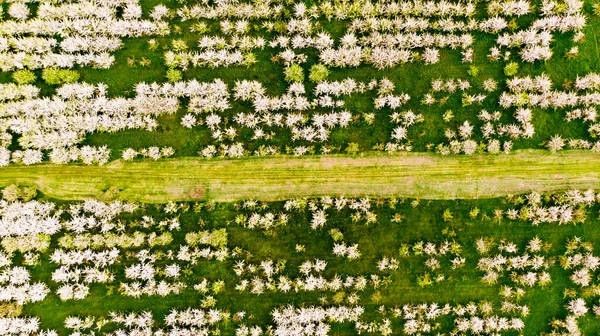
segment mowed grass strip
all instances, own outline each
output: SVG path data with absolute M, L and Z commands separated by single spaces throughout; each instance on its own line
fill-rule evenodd
M 49 196 L 69 200 L 75 200 L 100 196 L 109 188 L 119 188 L 116 198 L 149 202 L 181 201 L 204 197 L 223 202 L 246 198 L 253 198 L 268 201 L 297 197 L 311 197 L 325 195 L 338 195 L 359 196 L 363 195 L 408 197 L 432 199 L 465 199 L 495 197 L 532 191 L 553 191 L 571 188 L 600 188 L 600 155 L 587 151 L 566 151 L 555 154 L 539 150 L 526 150 L 507 155 L 441 156 L 429 153 L 405 153 L 394 155 L 371 153 L 355 158 L 344 156 L 251 158 L 234 160 L 218 159 L 181 158 L 156 161 L 113 162 L 105 166 L 60 165 L 10 166 L 0 169 L 0 188 L 15 183 L 35 186 Z

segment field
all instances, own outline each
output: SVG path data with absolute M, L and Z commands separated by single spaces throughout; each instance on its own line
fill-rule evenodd
M 0 0 L 0 336 L 141 336 L 478 335 L 600 335 L 600 171 L 600 4 L 595 0 L 400 0 Z
M 595 116 L 586 115 L 597 102 L 585 100 L 594 96 L 598 89 L 594 83 L 581 84 L 579 80 L 600 71 L 597 33 L 600 23 L 593 11 L 594 1 L 586 1 L 571 11 L 587 20 L 582 28 L 567 26 L 564 32 L 552 30 L 551 50 L 553 56 L 545 61 L 527 62 L 520 59 L 521 46 L 500 47 L 502 57 L 491 57 L 489 52 L 501 35 L 516 36 L 525 31 L 538 17 L 535 11 L 541 4 L 535 1 L 526 15 L 505 15 L 509 26 L 492 33 L 470 28 L 435 28 L 439 18 L 433 14 L 424 15 L 433 27 L 423 32 L 446 36 L 471 35 L 474 43 L 457 48 L 439 47 L 439 60 L 425 64 L 420 46 L 409 49 L 415 55 L 406 63 L 390 61 L 391 66 L 376 66 L 366 49 L 359 65 L 341 66 L 325 57 L 326 47 L 287 48 L 268 44 L 287 34 L 280 25 L 294 18 L 292 3 L 284 6 L 285 10 L 273 19 L 239 20 L 246 25 L 239 33 L 224 31 L 224 23 L 233 21 L 200 18 L 182 19 L 181 9 L 200 5 L 192 1 L 174 1 L 164 4 L 154 1 L 142 1 L 141 21 L 168 25 L 169 32 L 132 32 L 121 39 L 121 45 L 107 55 L 114 57 L 108 68 L 75 65 L 78 83 L 105 84 L 101 94 L 82 100 L 91 104 L 99 97 L 114 101 L 115 108 L 127 102 L 116 99 L 140 97 L 137 87 L 139 83 L 184 84 L 194 81 L 201 84 L 221 80 L 228 92 L 215 98 L 207 87 L 178 95 L 166 90 L 147 106 L 120 111 L 108 119 L 84 125 L 78 124 L 71 112 L 65 120 L 40 109 L 28 117 L 4 112 L 7 119 L 16 118 L 20 121 L 6 130 L 13 141 L 5 141 L 9 161 L 22 162 L 22 150 L 31 149 L 29 163 L 41 160 L 62 163 L 74 161 L 90 164 L 121 158 L 126 148 L 139 152 L 152 147 L 173 149 L 175 157 L 206 156 L 249 156 L 279 154 L 308 155 L 312 154 L 381 151 L 408 151 L 458 153 L 490 152 L 547 148 L 550 139 L 558 135 L 564 142 L 562 148 L 596 150 Z M 213 49 L 194 45 L 203 39 L 207 42 L 223 37 L 218 49 L 234 52 L 239 38 L 264 39 L 266 46 L 241 50 L 255 60 L 252 64 L 172 64 L 167 61 L 167 53 L 205 55 Z M 339 10 L 349 12 L 343 20 L 323 15 L 311 22 L 309 37 L 325 31 L 334 42 L 351 33 L 365 39 L 387 30 L 348 28 L 358 25 L 366 14 L 353 13 L 358 9 L 351 7 Z M 57 94 L 60 83 L 46 81 L 38 65 L 32 67 L 33 85 L 40 90 L 36 96 L 65 100 L 69 106 L 73 99 Z M 534 95 L 547 92 L 577 94 L 580 101 L 565 103 L 560 96 L 548 105 L 528 102 Z M 232 97 L 243 80 L 258 83 L 264 91 L 260 96 Z M 303 89 L 291 94 L 306 100 L 310 108 L 289 107 L 285 102 L 292 86 L 300 83 Z M 338 115 L 343 112 L 350 113 L 351 119 L 347 125 L 336 123 L 323 125 L 315 116 Z M 524 85 L 509 86 L 507 80 L 534 79 L 545 75 L 543 89 Z M 302 81 L 286 80 L 284 73 L 291 63 L 302 67 Z M 309 80 L 310 69 L 325 62 L 327 66 L 325 81 Z M 482 21 L 489 19 L 485 4 L 479 4 L 470 18 Z M 506 107 L 498 104 L 504 93 L 526 99 Z M 166 5 L 170 12 L 160 20 L 150 18 L 156 5 Z M 108 147 L 94 159 L 93 154 L 77 152 L 84 146 Z M 273 124 L 269 118 L 288 119 L 300 115 L 303 119 L 292 126 L 286 122 Z M 383 97 L 402 100 L 399 106 L 379 105 L 375 101 Z M 92 120 L 103 112 L 89 111 L 87 105 L 75 108 Z M 56 134 L 64 134 L 68 129 L 77 132 L 70 141 L 55 139 Z M 8 108 L 16 109 L 21 105 L 7 93 L 14 88 L 6 87 Z M 4 71 L 0 76 L 1 83 L 15 82 L 12 71 Z M 51 126 L 37 124 L 34 114 L 54 121 Z M 208 94 L 213 101 L 190 104 L 194 99 Z M 450 15 L 457 26 L 468 21 L 461 15 Z M 6 60 L 2 65 L 5 70 L 23 66 Z M 403 120 L 408 110 L 418 117 L 414 122 Z M 295 53 L 296 61 L 283 61 L 290 49 Z M 240 145 L 243 151 L 226 152 L 232 145 Z M 268 99 L 273 105 L 265 110 L 258 107 Z M 141 114 L 153 122 L 134 121 Z M 17 127 L 22 123 L 31 123 L 30 130 Z M 65 30 L 62 35 L 77 35 L 78 31 Z M 184 122 L 184 116 L 193 116 L 196 122 Z M 374 48 L 377 44 L 362 41 L 366 48 Z M 337 84 L 346 87 L 341 93 L 333 89 Z M 71 155 L 60 153 L 59 149 L 76 151 Z M 517 65 L 513 72 L 506 72 L 506 66 Z M 180 76 L 165 78 L 169 70 Z M 71 89 L 85 91 L 89 89 L 75 85 Z M 484 85 L 489 80 L 496 84 L 486 89 Z M 330 99 L 343 105 L 328 106 Z M 8 20 L 3 29 L 13 31 Z M 332 43 L 330 49 L 337 50 L 339 43 Z M 443 85 L 437 88 L 432 84 L 439 80 Z M 461 131 L 466 121 L 471 128 Z M 201 152 L 214 145 L 215 151 Z M 78 49 L 92 48 L 83 43 Z M 395 134 L 399 127 L 405 135 Z M 482 110 L 492 115 L 482 116 Z
M 552 331 L 549 324 L 552 319 L 565 319 L 565 304 L 580 291 L 589 303 L 597 304 L 597 298 L 590 287 L 580 288 L 570 278 L 574 270 L 564 269 L 559 262 L 566 253 L 567 240 L 577 237 L 595 245 L 598 240 L 598 206 L 585 209 L 587 216 L 583 223 L 572 224 L 544 223 L 534 227 L 529 220 L 510 220 L 501 214 L 511 208 L 519 209 L 524 198 L 461 201 L 423 201 L 415 203 L 413 199 L 372 199 L 369 211 L 377 215 L 376 222 L 369 224 L 363 219 L 356 221 L 349 219 L 355 211 L 328 209 L 327 225 L 311 230 L 312 216 L 309 210 L 285 211 L 283 202 L 269 203 L 219 203 L 212 207 L 208 204 L 199 209 L 192 204 L 181 204 L 176 212 L 167 214 L 164 205 L 149 205 L 142 211 L 117 216 L 127 223 L 126 232 L 154 232 L 154 227 L 144 228 L 140 221 L 142 215 L 153 216 L 157 222 L 175 217 L 179 219 L 181 229 L 172 230 L 173 243 L 151 248 L 152 254 L 160 256 L 152 265 L 157 269 L 156 280 L 163 277 L 159 270 L 173 262 L 164 256 L 166 252 L 186 244 L 185 233 L 226 228 L 228 234 L 227 245 L 229 256 L 223 261 L 201 259 L 196 263 L 177 262 L 183 267 L 180 279 L 188 286 L 180 294 L 163 297 L 156 295 L 133 298 L 119 294 L 119 282 L 130 283 L 123 270 L 139 261 L 128 250 L 139 252 L 139 248 L 125 249 L 118 262 L 108 268 L 115 276 L 114 282 L 91 284 L 89 297 L 66 304 L 53 295 L 41 302 L 25 305 L 24 313 L 41 317 L 42 326 L 67 334 L 63 323 L 68 316 L 95 317 L 92 331 L 101 317 L 107 318 L 109 312 L 152 311 L 156 321 L 155 327 L 164 326 L 159 317 L 173 309 L 200 308 L 207 296 L 215 297 L 217 309 L 227 310 L 232 316 L 239 311 L 247 312 L 246 318 L 221 322 L 210 326 L 228 335 L 242 324 L 264 326 L 270 324 L 270 311 L 282 305 L 293 304 L 307 306 L 332 305 L 347 304 L 347 297 L 356 291 L 365 310 L 363 322 L 391 319 L 394 333 L 400 333 L 408 319 L 393 314 L 392 309 L 408 304 L 435 303 L 456 305 L 489 301 L 494 307 L 494 315 L 522 318 L 525 324 L 522 334 L 529 335 Z M 266 278 L 261 268 L 254 274 L 237 275 L 232 271 L 238 261 L 257 265 L 268 260 L 286 265 L 279 274 L 292 278 L 303 276 L 298 268 L 303 262 L 319 259 L 328 263 L 325 271 L 310 274 L 327 278 L 378 274 L 384 283 L 375 289 L 370 280 L 366 290 L 302 290 L 285 293 L 265 289 L 265 293 L 240 292 L 236 287 L 242 279 Z M 515 254 L 500 252 L 494 248 L 487 255 L 502 254 L 506 256 L 527 254 L 546 256 L 549 264 L 547 270 L 553 280 L 549 285 L 520 286 L 510 279 L 508 271 L 497 283 L 489 285 L 482 282 L 483 272 L 477 269 L 478 260 L 484 256 L 475 249 L 475 241 L 483 237 L 497 244 L 514 242 L 521 252 Z M 433 270 L 424 264 L 431 256 L 413 254 L 412 246 L 420 241 L 440 246 L 444 242 L 459 243 L 462 249 L 458 255 L 466 259 L 464 266 L 454 269 L 449 266 L 455 254 L 433 255 L 441 264 L 441 268 Z M 239 214 L 290 213 L 289 223 L 265 229 L 261 227 L 251 228 L 235 219 Z M 64 233 L 52 237 L 51 249 L 42 253 L 31 280 L 47 282 L 53 291 L 62 284 L 51 281 L 51 275 L 58 267 L 47 259 Z M 333 245 L 341 242 L 349 245 L 358 244 L 361 256 L 352 260 L 332 254 Z M 203 295 L 191 287 L 206 278 L 211 283 L 222 280 L 226 283 L 224 289 L 213 294 L 211 289 Z M 578 321 L 584 335 L 596 334 L 599 330 L 594 317 L 582 317 Z M 500 310 L 502 301 L 530 307 L 530 313 L 526 315 Z M 357 333 L 351 323 L 332 323 L 332 334 L 344 335 Z M 522 297 L 503 298 L 500 293 L 502 286 L 521 287 L 526 291 Z M 380 271 L 376 265 L 384 256 L 399 261 L 398 269 Z M 439 333 L 452 330 L 454 315 L 432 320 L 432 325 L 440 322 Z M 536 237 L 546 243 L 544 249 L 537 253 L 526 249 L 528 242 Z M 434 280 L 442 274 L 446 278 L 421 287 L 417 279 L 427 272 Z M 126 327 L 119 324 L 109 323 L 100 330 L 104 332 Z M 331 229 L 339 230 L 343 238 L 332 238 Z M 404 243 L 411 247 L 407 256 L 402 253 Z M 313 200 L 319 209 L 327 201 Z M 469 212 L 476 208 L 481 210 L 474 218 Z M 453 218 L 444 220 L 445 211 L 450 211 Z M 295 249 L 298 243 L 306 248 L 301 253 Z M 397 214 L 402 214 L 402 220 L 397 222 Z M 499 220 L 497 209 L 502 210 Z M 277 274 L 272 280 L 280 280 Z M 385 311 L 377 311 L 383 306 Z
M 205 160 L 191 159 L 166 159 L 158 161 L 113 162 L 104 166 L 76 166 L 38 165 L 26 167 L 10 166 L 0 170 L 0 187 L 15 184 L 32 185 L 49 196 L 67 200 L 80 200 L 102 196 L 110 189 L 117 192 L 108 194 L 113 198 L 149 202 L 165 202 L 209 198 L 223 203 L 248 198 L 269 201 L 287 199 L 293 197 L 308 197 L 332 195 L 360 195 L 410 197 L 428 199 L 465 199 L 495 197 L 532 191 L 552 191 L 568 189 L 600 188 L 600 157 L 596 154 L 583 151 L 567 151 L 555 154 L 539 151 L 526 151 L 500 156 L 479 155 L 464 157 L 446 157 L 425 153 L 402 153 L 391 155 L 373 153 L 357 157 L 334 156 L 318 157 L 302 157 L 252 158 L 236 160 L 217 159 Z

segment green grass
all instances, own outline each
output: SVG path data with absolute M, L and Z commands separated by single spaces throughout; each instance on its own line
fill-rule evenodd
M 550 191 L 572 188 L 589 189 L 600 188 L 600 156 L 588 151 L 567 151 L 551 154 L 546 151 L 529 150 L 507 155 L 444 156 L 428 153 L 406 153 L 391 155 L 374 153 L 357 157 L 340 156 L 251 158 L 238 160 L 181 158 L 156 161 L 144 160 L 129 162 L 115 161 L 105 166 L 60 165 L 45 164 L 30 166 L 13 165 L 0 169 L 0 187 L 14 184 L 34 185 L 41 191 L 53 197 L 70 200 L 99 197 L 110 187 L 119 188 L 118 198 L 151 202 L 165 202 L 207 197 L 219 201 L 229 201 L 244 198 L 254 198 L 262 200 L 278 200 L 294 197 L 305 197 L 325 195 L 364 195 L 410 197 L 433 199 L 456 199 L 490 197 L 527 192 L 531 190 Z
M 415 151 L 428 151 L 429 145 L 445 142 L 444 131 L 448 127 L 454 129 L 468 119 L 475 127 L 474 140 L 483 141 L 479 128 L 484 124 L 475 117 L 482 108 L 492 111 L 498 110 L 497 97 L 501 91 L 506 89 L 503 68 L 506 61 L 490 62 L 486 56 L 495 42 L 495 35 L 474 32 L 475 59 L 471 64 L 462 64 L 459 50 L 442 49 L 439 64 L 427 65 L 417 62 L 383 70 L 364 64 L 356 68 L 330 68 L 329 80 L 341 80 L 349 77 L 366 82 L 387 77 L 396 84 L 395 92 L 407 92 L 412 98 L 401 110 L 411 109 L 424 115 L 424 122 L 409 128 L 409 138 Z M 164 37 L 126 38 L 122 49 L 115 52 L 116 63 L 108 70 L 80 68 L 81 81 L 93 83 L 103 82 L 109 86 L 109 96 L 133 96 L 133 86 L 139 82 L 164 82 L 167 68 L 163 63 L 163 53 L 171 48 L 172 39 L 185 39 L 192 51 L 197 49 L 197 42 L 202 35 L 188 31 L 194 20 L 182 22 L 174 18 L 170 23 L 172 34 Z M 92 145 L 106 145 L 113 150 L 112 158 L 117 159 L 126 147 L 173 146 L 178 157 L 196 156 L 199 149 L 214 143 L 206 127 L 185 128 L 180 125 L 180 119 L 185 113 L 185 106 L 176 115 L 159 118 L 159 128 L 152 132 L 141 130 L 131 130 L 115 133 L 98 132 L 87 136 L 83 144 Z M 573 33 L 556 34 L 552 44 L 554 55 L 551 60 L 532 64 L 520 63 L 519 76 L 547 73 L 554 82 L 556 88 L 561 89 L 563 82 L 591 72 L 600 72 L 600 57 L 597 33 L 600 29 L 600 19 L 592 13 L 593 0 L 586 0 L 584 9 L 587 19 L 584 42 L 578 43 L 580 52 L 578 57 L 569 60 L 563 56 L 572 45 Z M 273 63 L 270 58 L 282 50 L 267 48 L 255 51 L 258 62 L 251 67 L 237 66 L 226 68 L 191 68 L 183 72 L 183 80 L 211 81 L 219 77 L 232 88 L 236 80 L 248 79 L 261 81 L 270 95 L 278 95 L 286 91 L 287 85 L 284 79 L 283 65 Z M 486 78 L 494 78 L 501 84 L 496 92 L 490 94 L 482 106 L 462 106 L 459 93 L 454 93 L 445 105 L 423 106 L 419 100 L 429 91 L 431 81 L 440 77 L 469 79 L 473 85 L 472 93 L 478 92 L 481 84 Z M 579 121 L 569 123 L 563 122 L 565 110 L 551 110 L 533 109 L 535 133 L 532 139 L 519 139 L 514 141 L 514 149 L 538 149 L 543 147 L 543 143 L 555 134 L 594 141 L 587 133 L 588 126 Z M 327 144 L 342 150 L 351 142 L 358 143 L 362 151 L 368 151 L 378 144 L 387 142 L 394 127 L 389 121 L 390 109 L 377 110 L 374 124 L 369 125 L 362 121 L 352 124 L 348 129 L 334 129 Z M 242 130 L 235 141 L 243 141 L 246 148 L 252 151 L 262 145 L 278 146 L 281 150 L 290 145 L 314 145 L 303 141 L 291 142 L 289 130 L 265 127 L 264 131 L 276 131 L 277 135 L 271 140 L 251 141 L 251 130 Z M 373 111 L 374 92 L 344 97 L 347 109 L 356 115 Z M 350 20 L 319 20 L 317 31 L 326 30 L 335 38 L 343 37 Z M 231 109 L 221 114 L 231 121 L 235 113 L 251 111 L 251 105 L 233 100 Z M 308 61 L 302 65 L 306 74 L 311 66 L 318 62 L 318 55 L 314 49 L 297 50 L 308 55 Z M 268 41 L 277 34 L 254 28 L 261 21 L 251 20 L 251 36 L 264 36 Z M 150 67 L 128 66 L 129 57 L 139 61 L 143 56 L 151 61 Z M 52 95 L 56 89 L 42 83 L 39 69 L 36 85 L 41 86 L 43 95 Z M 221 34 L 217 20 L 204 20 L 211 29 L 206 35 L 217 35 Z M 525 29 L 534 18 L 533 14 L 516 19 L 519 29 Z M 514 123 L 513 110 L 503 110 L 502 123 Z M 160 1 L 142 1 L 145 16 Z M 441 114 L 450 109 L 456 117 L 450 122 L 443 122 Z M 470 77 L 467 72 L 472 64 L 480 69 L 478 77 Z M 485 18 L 485 4 L 480 3 L 475 18 Z M 149 50 L 147 42 L 151 38 L 159 42 L 158 50 Z M 314 84 L 306 80 L 307 96 L 312 99 Z M 10 73 L 0 74 L 0 82 L 11 82 Z M 186 2 L 169 1 L 165 4 L 174 9 Z M 518 49 L 512 51 L 511 61 L 518 60 Z M 325 108 L 309 112 L 325 112 Z
M 209 131 L 202 127 L 187 130 L 178 123 L 185 111 L 183 107 L 176 115 L 160 117 L 157 131 L 130 130 L 122 132 L 90 134 L 83 144 L 109 146 L 115 160 L 126 147 L 173 146 L 177 158 L 158 161 L 113 162 L 106 166 L 55 165 L 13 166 L 0 168 L 0 187 L 15 183 L 34 185 L 49 197 L 68 200 L 103 197 L 104 191 L 113 186 L 121 190 L 116 198 L 156 203 L 208 198 L 223 202 L 251 198 L 268 201 L 324 195 L 414 197 L 423 199 L 417 208 L 410 207 L 408 200 L 393 210 L 386 207 L 377 208 L 378 223 L 370 226 L 351 223 L 350 212 L 330 213 L 328 228 L 339 227 L 348 242 L 358 243 L 363 256 L 358 260 L 349 262 L 331 256 L 332 241 L 325 230 L 310 231 L 308 213 L 296 215 L 288 226 L 278 228 L 267 235 L 230 224 L 237 212 L 231 204 L 220 204 L 215 212 L 188 213 L 180 215 L 184 231 L 199 230 L 198 220 L 206 221 L 208 228 L 228 227 L 230 248 L 238 246 L 250 252 L 249 260 L 256 263 L 268 258 L 288 260 L 288 271 L 293 274 L 302 260 L 320 258 L 330 263 L 325 275 L 374 273 L 376 261 L 384 255 L 397 256 L 399 244 L 425 240 L 438 242 L 453 238 L 463 244 L 468 262 L 465 269 L 447 272 L 448 281 L 426 288 L 417 287 L 416 277 L 425 271 L 422 258 L 405 259 L 400 269 L 391 275 L 392 284 L 382 289 L 380 303 L 371 299 L 373 289 L 361 294 L 361 304 L 367 308 L 367 319 L 381 318 L 375 311 L 382 304 L 388 306 L 424 302 L 462 303 L 487 299 L 499 305 L 498 286 L 485 286 L 479 280 L 480 273 L 474 270 L 477 259 L 472 243 L 481 236 L 512 240 L 521 247 L 535 235 L 553 244 L 552 257 L 561 256 L 567 238 L 576 235 L 599 245 L 600 231 L 596 205 L 582 225 L 532 227 L 529 223 L 470 218 L 467 211 L 478 206 L 488 215 L 496 208 L 508 208 L 502 199 L 488 198 L 531 191 L 600 188 L 600 155 L 589 152 L 567 151 L 552 155 L 546 151 L 522 150 L 510 155 L 487 155 L 443 157 L 426 152 L 428 144 L 444 142 L 444 128 L 454 128 L 467 119 L 478 128 L 482 123 L 475 118 L 480 109 L 497 110 L 496 98 L 504 87 L 503 62 L 488 62 L 486 55 L 494 40 L 490 34 L 475 34 L 475 65 L 481 69 L 479 75 L 472 79 L 467 73 L 470 64 L 461 64 L 459 51 L 441 50 L 441 62 L 434 65 L 410 64 L 380 71 L 368 65 L 348 69 L 330 68 L 329 80 L 341 80 L 349 77 L 362 81 L 387 77 L 396 84 L 396 92 L 407 92 L 413 99 L 401 110 L 410 109 L 424 115 L 425 121 L 411 128 L 409 133 L 415 153 L 391 155 L 367 152 L 358 157 L 334 156 L 251 158 L 235 160 L 193 158 L 202 147 L 212 143 Z M 171 36 L 124 39 L 124 47 L 115 53 L 117 63 L 109 70 L 79 69 L 82 81 L 108 84 L 110 97 L 133 96 L 132 87 L 139 82 L 164 82 L 167 68 L 162 62 L 162 55 L 174 38 L 184 38 L 193 50 L 200 35 L 188 33 L 189 22 L 173 21 L 171 27 L 180 26 L 182 31 Z M 176 296 L 135 300 L 107 292 L 102 286 L 93 285 L 91 296 L 82 301 L 63 303 L 54 295 L 39 303 L 25 306 L 24 314 L 40 316 L 43 328 L 54 328 L 64 335 L 63 319 L 70 315 L 104 316 L 110 311 L 152 310 L 158 321 L 172 308 L 197 307 L 202 297 L 190 290 Z M 226 280 L 226 291 L 217 295 L 218 308 L 234 311 L 245 310 L 254 317 L 248 324 L 269 324 L 269 311 L 283 304 L 318 304 L 319 294 L 303 293 L 251 295 L 238 293 L 233 288 L 237 280 L 231 269 L 232 260 L 223 263 L 204 261 L 193 267 L 194 274 L 185 280 L 191 283 L 202 277 Z M 585 11 L 589 15 L 585 41 L 579 44 L 581 54 L 573 60 L 562 57 L 572 44 L 572 33 L 557 36 L 552 45 L 555 54 L 549 62 L 520 65 L 520 75 L 549 74 L 556 86 L 589 72 L 600 72 L 599 34 L 600 20 L 591 14 L 593 0 L 586 0 Z M 261 81 L 270 95 L 278 95 L 286 91 L 282 65 L 271 63 L 270 58 L 280 50 L 267 49 L 257 52 L 258 63 L 254 67 L 194 68 L 184 71 L 183 78 L 205 81 L 221 78 L 232 88 L 234 81 L 245 79 Z M 555 267 L 551 271 L 554 280 L 549 287 L 530 289 L 521 303 L 531 307 L 523 335 L 534 335 L 550 331 L 548 324 L 552 318 L 565 316 L 563 289 L 573 287 L 565 271 Z M 475 88 L 490 77 L 499 81 L 499 90 L 490 95 L 483 106 L 462 107 L 457 93 L 443 106 L 426 107 L 419 100 L 429 89 L 431 80 L 439 77 L 468 78 Z M 586 125 L 580 122 L 564 123 L 564 111 L 534 109 L 535 137 L 514 141 L 517 149 L 540 149 L 544 141 L 558 133 L 568 137 L 588 138 Z M 388 141 L 393 126 L 389 121 L 390 110 L 376 111 L 375 124 L 359 122 L 344 130 L 333 130 L 329 144 L 343 149 L 350 142 L 358 142 L 362 151 L 369 151 L 376 144 Z M 374 95 L 370 93 L 345 97 L 346 108 L 354 114 L 372 112 Z M 252 142 L 246 129 L 239 137 L 250 151 L 263 144 L 290 146 L 289 131 L 283 130 L 270 142 Z M 41 265 L 34 268 L 33 279 L 50 282 L 52 268 L 45 253 Z M 343 35 L 348 21 L 322 21 L 321 26 L 337 38 Z M 596 317 L 580 318 L 584 336 L 600 333 Z M 222 115 L 230 119 L 237 112 L 251 110 L 250 104 L 232 102 L 233 108 Z M 148 58 L 153 63 L 147 68 L 127 65 L 127 58 Z M 352 325 L 333 326 L 336 335 L 355 335 Z M 304 66 L 305 74 L 318 57 L 313 50 L 301 50 L 310 57 Z M 37 84 L 46 96 L 54 94 L 55 88 L 41 83 L 39 69 Z M 406 216 L 401 224 L 391 223 L 390 218 L 397 211 Z M 443 222 L 440 215 L 449 208 L 455 216 L 451 222 Z M 161 0 L 143 0 L 145 14 Z M 149 51 L 147 41 L 152 38 L 160 42 L 157 51 Z M 503 111 L 502 123 L 515 122 L 511 111 Z M 453 110 L 455 118 L 447 123 L 441 119 L 447 109 Z M 183 233 L 176 233 L 171 249 L 183 243 Z M 298 255 L 293 249 L 297 243 L 306 245 L 308 251 Z M 233 334 L 233 323 L 223 325 L 223 334 Z M 212 35 L 220 33 L 215 22 L 208 22 Z M 446 227 L 456 231 L 456 237 L 450 237 L 442 232 Z M 160 219 L 160 211 L 149 205 L 148 212 Z M 518 18 L 521 29 L 533 17 Z M 394 334 L 400 334 L 401 324 L 394 320 Z M 2 73 L 0 81 L 10 82 L 10 73 Z M 281 211 L 282 203 L 272 203 L 271 210 Z M 119 280 L 124 279 L 121 265 L 116 268 Z M 305 82 L 308 92 L 315 84 Z M 274 35 L 253 31 L 253 35 Z M 302 141 L 293 145 L 310 145 Z
M 586 223 L 575 225 L 546 224 L 536 227 L 522 221 L 494 220 L 490 218 L 494 209 L 508 209 L 514 206 L 501 199 L 446 201 L 421 201 L 417 207 L 411 206 L 411 199 L 401 199 L 393 209 L 386 203 L 373 200 L 372 211 L 377 214 L 377 224 L 352 223 L 350 210 L 328 210 L 328 222 L 324 228 L 314 231 L 309 228 L 311 215 L 308 211 L 292 214 L 288 225 L 274 228 L 266 235 L 260 230 L 249 230 L 233 224 L 233 218 L 240 213 L 250 214 L 250 210 L 236 210 L 231 203 L 219 203 L 215 211 L 186 212 L 179 215 L 183 230 L 174 233 L 175 240 L 167 247 L 153 250 L 175 249 L 182 243 L 185 232 L 201 230 L 197 221 L 202 220 L 205 224 L 202 230 L 226 227 L 229 234 L 228 248 L 239 247 L 248 252 L 237 258 L 256 263 L 267 259 L 287 261 L 284 275 L 299 276 L 297 267 L 305 260 L 321 259 L 328 262 L 324 277 L 380 273 L 376 270 L 376 262 L 384 256 L 399 258 L 398 250 L 403 243 L 412 244 L 420 240 L 440 243 L 446 240 L 455 240 L 463 246 L 462 256 L 468 260 L 463 269 L 451 270 L 447 256 L 440 258 L 443 267 L 434 274 L 443 273 L 448 280 L 423 288 L 417 286 L 416 277 L 427 271 L 424 256 L 413 256 L 400 259 L 400 269 L 389 274 L 390 284 L 380 289 L 381 301 L 372 301 L 373 288 L 360 293 L 360 304 L 366 308 L 365 321 L 381 320 L 382 316 L 375 311 L 383 304 L 389 309 L 400 305 L 428 302 L 463 304 L 473 301 L 490 300 L 497 308 L 502 300 L 498 294 L 500 287 L 511 283 L 507 274 L 497 285 L 485 285 L 480 280 L 482 273 L 475 269 L 479 257 L 473 243 L 480 237 L 490 237 L 497 243 L 504 239 L 516 243 L 522 251 L 527 242 L 536 236 L 553 246 L 545 255 L 554 260 L 564 253 L 564 245 L 569 237 L 578 236 L 596 245 L 600 243 L 600 222 L 594 214 L 599 210 L 598 206 L 589 209 Z M 90 297 L 80 301 L 62 302 L 52 293 L 42 302 L 24 306 L 24 314 L 40 316 L 43 327 L 57 329 L 61 335 L 67 334 L 63 326 L 64 319 L 71 315 L 105 317 L 109 311 L 130 311 L 151 310 L 160 327 L 163 315 L 173 308 L 197 307 L 203 296 L 190 289 L 165 298 L 149 297 L 134 299 L 115 294 L 109 295 L 103 285 L 93 285 Z M 264 326 L 271 323 L 270 311 L 283 304 L 320 305 L 319 297 L 326 296 L 331 304 L 333 293 L 306 292 L 268 293 L 259 296 L 234 290 L 239 280 L 232 270 L 235 258 L 222 262 L 202 260 L 191 267 L 193 274 L 182 279 L 191 285 L 205 277 L 212 281 L 223 279 L 226 284 L 225 291 L 216 295 L 218 309 L 227 309 L 233 313 L 243 310 L 254 317 L 244 323 Z M 554 263 L 551 267 L 552 283 L 546 287 L 526 288 L 526 295 L 518 302 L 531 307 L 531 314 L 523 319 L 526 325 L 523 335 L 535 335 L 550 331 L 549 323 L 553 317 L 562 318 L 566 315 L 563 289 L 575 287 L 568 278 L 569 274 Z M 362 255 L 358 260 L 350 261 L 332 255 L 333 240 L 326 231 L 334 227 L 341 230 L 347 243 L 358 244 Z M 59 286 L 50 280 L 52 270 L 56 267 L 48 262 L 49 251 L 42 256 L 42 264 L 33 268 L 33 279 L 48 282 L 52 290 Z M 166 216 L 158 208 L 148 204 L 144 212 L 119 217 L 125 222 L 134 221 L 142 215 L 150 215 L 160 220 Z M 596 319 L 589 315 L 579 320 L 584 336 L 600 333 Z M 334 325 L 334 335 L 356 335 L 352 325 Z M 124 280 L 123 269 L 134 259 L 128 258 L 121 264 L 111 267 L 120 282 Z M 388 314 L 393 321 L 394 335 L 402 335 L 402 322 Z M 277 212 L 284 211 L 282 202 L 268 203 L 268 211 Z M 445 223 L 440 217 L 446 208 L 454 214 L 454 220 Z M 224 335 L 233 335 L 234 322 L 221 325 Z M 398 212 L 405 216 L 401 223 L 391 223 L 392 215 Z M 475 207 L 482 209 L 477 219 L 469 217 L 469 210 Z M 307 250 L 301 254 L 294 251 L 295 244 L 304 244 Z M 594 297 L 587 297 L 588 306 L 597 301 Z M 164 260 L 156 262 L 158 267 L 170 263 Z M 110 331 L 115 325 L 107 325 L 102 331 Z

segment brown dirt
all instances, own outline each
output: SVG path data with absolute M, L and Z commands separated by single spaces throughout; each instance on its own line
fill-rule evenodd
M 201 185 L 197 185 L 196 187 L 191 190 L 189 194 L 192 199 L 200 199 L 204 198 L 206 193 L 206 189 Z

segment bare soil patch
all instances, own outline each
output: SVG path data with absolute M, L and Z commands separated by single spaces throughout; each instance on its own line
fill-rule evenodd
M 206 193 L 206 188 L 202 185 L 198 185 L 192 189 L 189 194 L 190 198 L 193 199 L 202 199 L 205 197 Z

